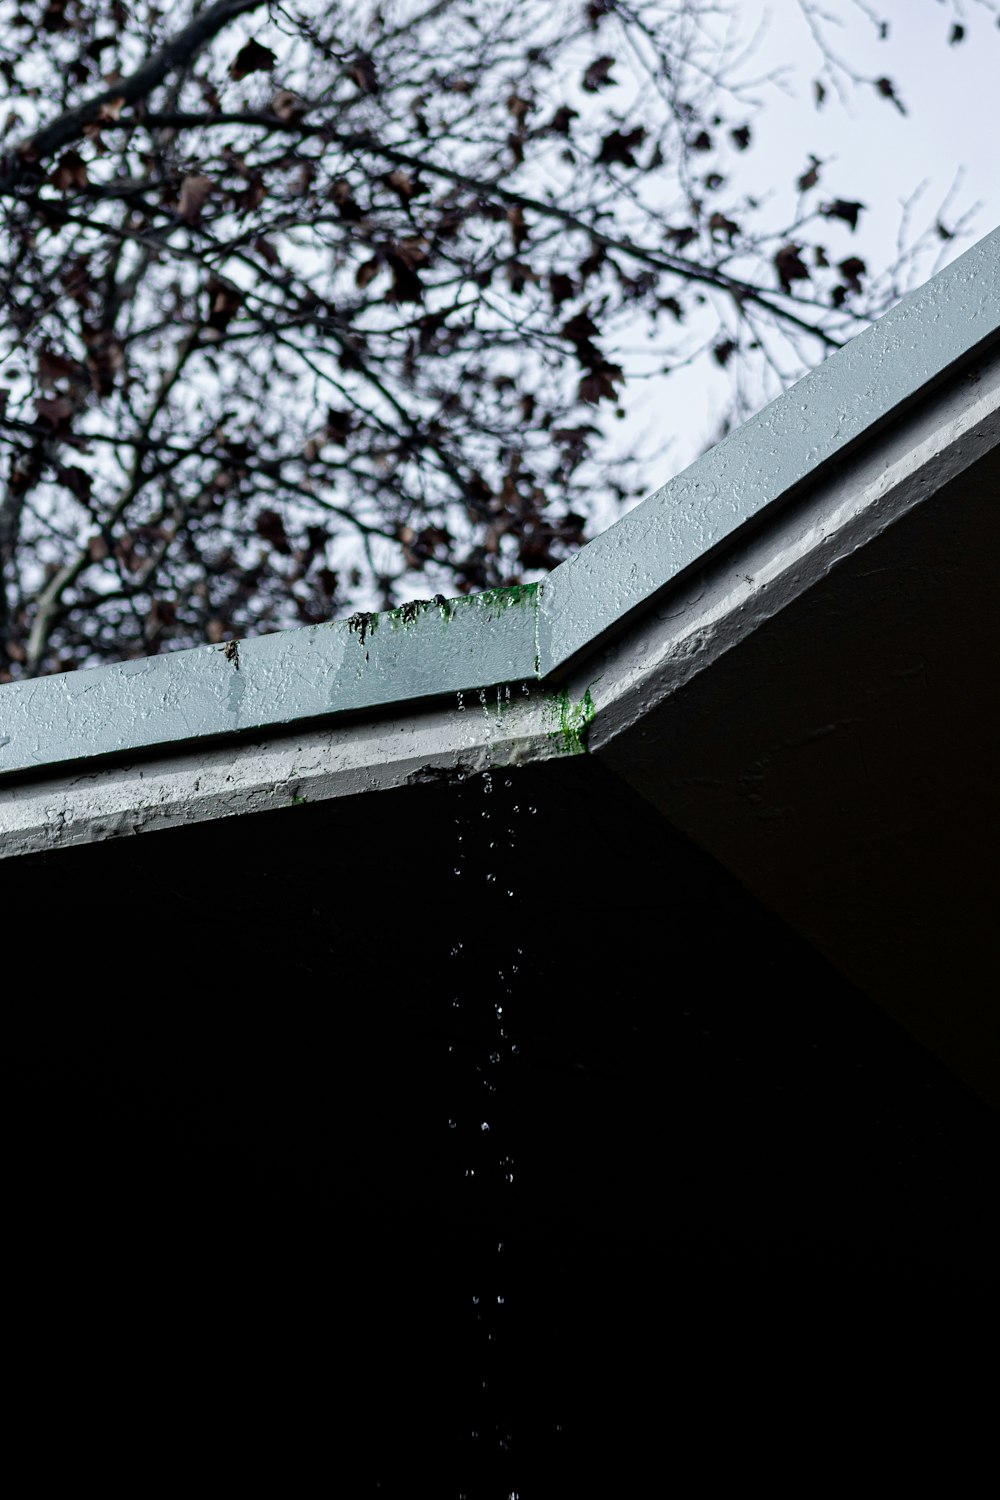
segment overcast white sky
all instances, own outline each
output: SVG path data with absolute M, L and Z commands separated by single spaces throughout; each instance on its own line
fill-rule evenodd
M 892 77 L 908 110 L 906 117 L 871 89 L 853 89 L 846 106 L 832 100 L 816 110 L 807 90 L 817 70 L 815 49 L 795 0 L 745 0 L 741 7 L 749 29 L 759 17 L 769 15 L 772 21 L 756 58 L 762 70 L 793 61 L 800 97 L 774 95 L 758 123 L 756 161 L 775 164 L 773 182 L 789 184 L 797 161 L 809 150 L 829 162 L 825 178 L 868 205 L 864 226 L 867 246 L 888 260 L 895 240 L 901 199 L 926 179 L 929 185 L 922 201 L 927 215 L 942 200 L 961 166 L 966 174 L 955 207 L 981 200 L 977 238 L 1000 222 L 1000 180 L 996 152 L 996 102 L 1000 39 L 996 15 L 972 0 L 963 7 L 966 38 L 956 46 L 947 45 L 956 10 L 938 0 L 876 0 L 873 10 L 889 24 L 889 40 L 879 43 L 871 24 L 845 0 L 832 0 L 827 8 L 845 19 L 843 52 L 864 72 Z M 952 257 L 971 242 L 951 246 Z
M 997 104 L 1000 44 L 996 5 L 970 0 L 960 7 L 947 0 L 873 0 L 872 13 L 889 23 L 889 39 L 880 43 L 872 23 L 847 0 L 826 0 L 827 11 L 845 24 L 827 26 L 827 36 L 860 73 L 891 77 L 908 112 L 904 115 L 872 88 L 849 89 L 844 103 L 830 89 L 822 110 L 815 107 L 812 83 L 822 64 L 797 0 L 745 0 L 740 9 L 747 38 L 763 23 L 764 35 L 744 73 L 757 77 L 787 66 L 789 93 L 768 84 L 760 90 L 768 104 L 754 119 L 754 148 L 741 162 L 743 184 L 748 191 L 773 195 L 774 221 L 793 215 L 795 179 L 807 165 L 810 151 L 825 163 L 821 182 L 827 196 L 860 200 L 866 207 L 855 239 L 873 271 L 893 261 L 904 200 L 925 184 L 913 208 L 913 232 L 933 223 L 961 168 L 962 175 L 945 221 L 950 225 L 978 203 L 964 233 L 949 242 L 934 241 L 935 255 L 914 267 L 910 285 L 918 285 L 1000 223 L 1000 170 L 997 163 Z M 718 435 L 720 414 L 726 403 L 727 380 L 708 358 L 697 367 L 649 381 L 629 401 L 629 416 L 621 432 L 639 439 L 662 425 L 665 408 L 675 438 L 655 477 L 660 484 L 685 467 Z M 955 21 L 965 24 L 965 39 L 952 47 L 948 39 Z M 620 513 L 616 508 L 600 518 L 606 526 Z

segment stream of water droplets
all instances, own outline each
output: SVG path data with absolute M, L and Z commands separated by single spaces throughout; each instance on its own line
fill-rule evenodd
M 499 740 L 512 699 L 511 686 L 477 692 L 486 762 L 482 771 L 470 777 L 458 776 L 468 783 L 459 794 L 455 831 L 454 877 L 466 883 L 461 895 L 484 913 L 490 925 L 497 961 L 494 971 L 472 973 L 464 962 L 467 956 L 463 939 L 455 940 L 450 950 L 453 977 L 451 1007 L 458 1012 L 455 1036 L 449 1045 L 456 1073 L 465 1072 L 456 1096 L 466 1098 L 465 1118 L 451 1113 L 444 1126 L 461 1145 L 458 1171 L 472 1211 L 482 1210 L 498 1227 L 490 1260 L 479 1269 L 481 1282 L 468 1290 L 468 1308 L 475 1330 L 476 1367 L 468 1371 L 469 1383 L 477 1392 L 468 1440 L 483 1453 L 507 1454 L 514 1440 L 509 1413 L 494 1380 L 503 1352 L 510 1293 L 504 1275 L 504 1228 L 517 1176 L 517 1163 L 510 1137 L 510 1101 L 504 1096 L 504 1084 L 520 1050 L 511 1030 L 511 1001 L 523 963 L 514 861 L 521 807 L 513 801 L 513 780 L 496 761 L 503 759 Z M 471 1094 L 464 1086 L 471 1066 L 477 1087 Z M 458 712 L 468 712 L 462 693 L 458 693 Z M 473 1047 L 458 1043 L 472 1037 Z

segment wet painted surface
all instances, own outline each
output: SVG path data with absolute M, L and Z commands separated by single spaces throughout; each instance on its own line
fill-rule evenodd
M 489 683 L 514 681 L 536 676 L 536 588 L 500 590 L 439 604 L 429 601 L 388 612 L 240 641 L 236 652 L 230 643 L 12 684 L 0 691 L 0 775 L 63 762 L 233 734 L 433 698 Z

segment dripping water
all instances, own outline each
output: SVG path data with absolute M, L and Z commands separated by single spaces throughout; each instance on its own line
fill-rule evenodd
M 455 1167 L 459 1190 L 492 1212 L 501 1229 L 486 1263 L 477 1268 L 478 1283 L 467 1290 L 467 1308 L 474 1328 L 475 1368 L 469 1371 L 470 1392 L 479 1396 L 472 1409 L 479 1411 L 467 1431 L 468 1440 L 487 1462 L 490 1449 L 497 1456 L 508 1453 L 516 1437 L 493 1378 L 504 1357 L 512 1293 L 504 1274 L 505 1229 L 518 1176 L 518 1164 L 510 1135 L 510 1099 L 504 1093 L 509 1069 L 516 1066 L 521 1051 L 512 1026 L 511 1006 L 523 956 L 517 933 L 517 887 L 513 860 L 522 808 L 513 802 L 514 780 L 498 762 L 503 718 L 513 699 L 510 684 L 477 692 L 485 753 L 483 771 L 469 778 L 458 794 L 459 815 L 454 819 L 454 872 L 466 883 L 465 897 L 486 904 L 496 956 L 496 966 L 485 974 L 471 972 L 461 939 L 451 946 L 453 1007 L 461 1027 L 448 1046 L 456 1076 L 456 1094 L 461 1097 L 471 1068 L 481 1103 L 445 1113 L 444 1130 L 461 1148 Z M 474 1051 L 466 1043 L 470 1034 L 477 1039 Z M 468 711 L 459 694 L 458 710 Z

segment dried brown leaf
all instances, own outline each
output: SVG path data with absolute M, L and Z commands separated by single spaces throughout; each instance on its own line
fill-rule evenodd
M 379 91 L 379 85 L 374 60 L 368 52 L 359 52 L 348 69 L 349 75 L 363 94 L 376 95 Z
M 627 132 L 614 130 L 603 137 L 597 160 L 599 164 L 619 164 L 634 168 L 637 164 L 634 153 L 646 138 L 647 133 L 644 127 L 639 126 Z
M 86 164 L 75 150 L 67 150 L 57 163 L 50 177 L 50 182 L 58 191 L 65 192 L 84 189 L 90 183 Z
M 856 230 L 859 213 L 864 210 L 865 205 L 859 202 L 839 199 L 824 204 L 821 211 L 826 218 L 838 218 L 848 223 L 852 231 Z
M 867 271 L 866 263 L 860 258 L 855 256 L 846 259 L 838 264 L 838 269 L 852 290 L 856 292 L 861 292 L 861 278 Z
M 37 370 L 40 383 L 46 387 L 52 387 L 59 379 L 79 377 L 83 372 L 79 363 L 58 352 L 48 348 L 42 348 L 37 357 Z
M 60 431 L 67 426 L 73 414 L 74 404 L 65 394 L 49 398 L 37 398 L 35 402 L 37 417 L 48 424 L 54 431 Z
M 810 280 L 810 271 L 801 257 L 801 245 L 789 244 L 778 251 L 773 259 L 782 287 L 786 292 L 791 290 L 792 283 L 797 280 Z
M 594 60 L 588 67 L 584 73 L 582 81 L 582 87 L 586 92 L 595 93 L 605 87 L 614 86 L 616 81 L 610 75 L 616 60 L 613 56 L 601 56 Z
M 238 52 L 229 69 L 231 78 L 238 82 L 254 72 L 270 72 L 275 66 L 277 59 L 275 54 L 270 49 L 251 39 Z
M 545 132 L 565 136 L 569 136 L 572 120 L 579 117 L 579 112 L 570 106 L 564 105 L 557 108 L 552 117 L 543 128 Z
M 381 264 L 379 256 L 374 256 L 370 259 L 360 264 L 355 274 L 355 282 L 359 289 L 364 289 L 374 280 L 380 269 Z
M 796 185 L 799 192 L 806 192 L 817 185 L 821 163 L 816 156 L 810 153 L 810 167 L 797 178 Z
M 204 174 L 190 174 L 183 179 L 177 205 L 177 216 L 186 224 L 194 224 L 199 217 L 212 188 L 212 181 Z

